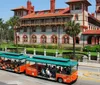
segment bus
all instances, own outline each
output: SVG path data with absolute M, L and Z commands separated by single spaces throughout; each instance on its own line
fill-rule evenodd
M 27 65 L 26 64 L 26 58 L 28 58 L 30 57 L 22 54 L 13 53 L 9 52 L 0 52 L 0 69 L 9 71 L 18 73 L 22 73 L 25 72 L 25 69 Z
M 76 81 L 78 77 L 78 63 L 77 61 L 73 61 L 69 59 L 61 58 L 54 57 L 52 56 L 48 56 L 36 55 L 31 58 L 28 58 L 26 59 L 26 63 L 30 65 L 26 67 L 26 71 L 25 74 L 28 75 L 35 77 L 39 77 L 43 78 L 57 81 L 61 83 L 63 82 L 64 83 L 72 83 Z

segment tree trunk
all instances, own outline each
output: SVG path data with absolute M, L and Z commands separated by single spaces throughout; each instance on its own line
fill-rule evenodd
M 73 56 L 75 59 L 75 36 L 73 36 Z

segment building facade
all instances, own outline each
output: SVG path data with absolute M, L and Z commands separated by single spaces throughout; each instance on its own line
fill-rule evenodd
M 72 37 L 68 36 L 65 31 L 65 23 L 66 23 L 73 20 L 77 23 L 80 23 L 81 26 L 80 27 L 81 31 L 79 35 L 77 36 L 76 37 L 76 44 L 92 44 L 92 45 L 96 44 L 100 44 L 100 0 L 96 0 L 96 13 L 90 14 L 88 11 L 88 6 L 91 6 L 91 3 L 87 0 L 70 0 L 65 3 L 69 5 L 69 6 L 65 8 L 57 9 L 55 8 L 55 4 L 56 0 L 50 0 L 50 10 L 46 10 L 36 11 L 33 9 L 35 8 L 32 4 L 30 0 L 27 1 L 27 8 L 23 7 L 24 6 L 17 8 L 11 10 L 14 11 L 14 15 L 20 17 L 20 26 L 15 26 L 15 43 L 22 44 L 45 44 L 43 43 L 52 44 L 72 44 L 73 41 Z

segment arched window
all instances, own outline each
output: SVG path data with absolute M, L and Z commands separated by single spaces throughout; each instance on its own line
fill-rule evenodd
M 100 11 L 100 6 L 99 9 Z
M 51 37 L 51 43 L 56 44 L 57 42 L 57 37 L 58 36 L 54 35 L 52 36 Z
M 41 43 L 47 43 L 47 37 L 44 35 L 42 35 L 41 38 Z
M 79 37 L 76 37 L 75 40 L 76 40 L 76 44 L 79 44 Z
M 65 44 L 69 44 L 69 39 L 68 35 L 64 35 L 62 38 L 62 43 Z
M 36 43 L 37 41 L 37 37 L 34 35 L 32 35 L 31 39 L 32 43 Z
M 21 37 L 17 36 L 17 41 L 20 42 L 20 38 Z
M 27 35 L 24 35 L 23 38 L 23 42 L 28 42 L 28 38 Z

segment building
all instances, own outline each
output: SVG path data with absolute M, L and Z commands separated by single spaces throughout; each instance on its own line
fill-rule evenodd
M 15 42 L 19 44 L 46 44 L 44 43 L 51 44 L 72 44 L 72 37 L 68 36 L 65 32 L 64 27 L 65 29 L 65 23 L 70 20 L 75 20 L 76 23 L 80 23 L 81 27 L 80 26 L 81 32 L 77 37 L 76 35 L 76 44 L 92 44 L 92 45 L 96 44 L 100 44 L 100 0 L 96 0 L 96 13 L 90 14 L 88 11 L 88 7 L 92 5 L 91 4 L 88 0 L 70 0 L 65 3 L 69 5 L 69 6 L 65 8 L 57 9 L 55 8 L 55 4 L 56 0 L 50 0 L 50 9 L 48 10 L 35 11 L 34 8 L 35 8 L 32 4 L 30 0 L 28 0 L 27 3 L 27 7 L 22 7 L 24 6 L 17 8 L 11 10 L 14 11 L 14 15 L 20 17 L 20 26 L 16 26 L 15 31 Z

